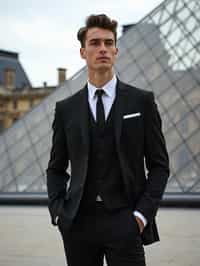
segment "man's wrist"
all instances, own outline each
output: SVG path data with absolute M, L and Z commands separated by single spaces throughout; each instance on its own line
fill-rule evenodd
M 142 212 L 140 212 L 136 210 L 136 211 L 133 212 L 133 214 L 141 220 L 144 226 L 144 228 L 147 224 L 147 220 L 144 216 L 144 215 L 140 213 Z

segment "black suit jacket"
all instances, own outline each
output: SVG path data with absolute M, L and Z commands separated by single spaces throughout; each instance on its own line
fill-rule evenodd
M 115 110 L 114 118 L 115 132 L 116 148 L 119 159 L 125 191 L 129 200 L 129 203 L 133 210 L 139 210 L 146 218 L 149 221 L 141 236 L 143 240 L 143 244 L 149 244 L 159 240 L 159 237 L 155 220 L 156 213 L 166 185 L 169 174 L 169 161 L 164 138 L 161 128 L 161 120 L 154 99 L 153 93 L 141 90 L 123 83 L 118 80 L 117 87 Z M 55 117 L 53 124 L 53 134 L 52 147 L 47 172 L 47 184 L 49 200 L 49 209 L 53 224 L 56 225 L 56 217 L 64 221 L 65 226 L 69 228 L 77 212 L 83 192 L 85 180 L 87 175 L 89 151 L 88 112 L 88 98 L 87 86 L 71 97 L 56 103 Z M 124 115 L 139 113 L 135 116 L 125 119 Z M 70 161 L 71 175 L 66 170 L 69 165 Z M 71 181 L 69 187 L 67 187 L 67 181 Z M 145 164 L 147 170 L 145 174 Z

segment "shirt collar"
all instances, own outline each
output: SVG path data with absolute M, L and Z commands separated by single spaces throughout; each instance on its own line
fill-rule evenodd
M 112 79 L 106 83 L 103 87 L 99 88 L 98 88 L 93 85 L 88 81 L 87 83 L 88 87 L 88 95 L 90 99 L 94 99 L 96 90 L 99 89 L 103 89 L 105 92 L 105 96 L 106 94 L 109 98 L 110 97 L 114 98 L 116 91 L 116 87 L 117 79 L 115 74 Z

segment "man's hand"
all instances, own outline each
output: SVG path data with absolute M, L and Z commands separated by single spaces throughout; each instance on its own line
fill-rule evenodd
M 144 229 L 144 225 L 142 221 L 139 217 L 135 216 L 136 221 L 138 224 L 140 231 L 140 235 L 142 233 Z

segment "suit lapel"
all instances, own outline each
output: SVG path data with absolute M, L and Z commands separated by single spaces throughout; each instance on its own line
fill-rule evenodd
M 86 84 L 82 91 L 82 93 L 80 99 L 79 108 L 80 106 L 80 115 L 79 113 L 80 121 L 81 133 L 84 150 L 84 153 L 88 155 L 89 149 L 89 121 L 88 106 L 88 91 L 87 86 Z
M 120 144 L 121 131 L 122 129 L 123 114 L 125 106 L 127 92 L 125 88 L 124 87 L 123 82 L 122 84 L 119 80 L 117 81 L 116 94 L 115 110 L 114 117 L 114 123 L 116 142 L 117 148 L 119 148 Z
M 126 178 L 133 175 L 124 157 L 123 148 L 120 144 L 120 139 L 122 131 L 123 118 L 123 114 L 126 113 L 127 109 L 128 101 L 129 98 L 128 91 L 125 84 L 124 84 L 118 80 L 117 85 L 116 96 L 115 111 L 115 115 L 114 119 L 116 143 L 116 148 L 119 158 L 119 160 L 122 172 L 122 177 L 125 185 L 125 189 L 127 196 L 131 202 L 131 196 L 130 198 L 131 192 L 131 187 L 130 180 L 132 179 Z

